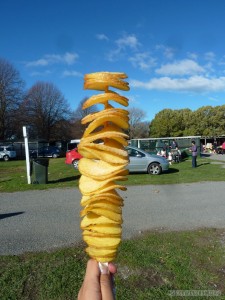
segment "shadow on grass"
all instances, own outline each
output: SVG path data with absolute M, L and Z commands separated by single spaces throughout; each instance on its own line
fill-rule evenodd
M 212 155 L 209 153 L 201 153 L 200 157 L 210 157 Z
M 77 176 L 65 177 L 67 178 L 62 178 L 55 180 L 50 180 L 49 179 L 48 184 L 53 184 L 57 183 L 68 182 L 72 181 L 79 180 L 80 176 L 81 175 L 75 175 Z
M 173 167 L 170 167 L 168 171 L 161 174 L 171 174 L 181 172 L 179 170 Z
M 3 219 L 16 216 L 24 213 L 23 210 L 22 212 L 18 212 L 10 213 L 0 214 L 0 220 Z
M 12 179 L 2 179 L 1 178 L 0 183 L 4 183 L 7 182 L 12 181 Z
M 207 162 L 204 162 L 206 163 L 200 163 L 196 166 L 199 167 L 206 165 L 209 165 L 211 163 Z

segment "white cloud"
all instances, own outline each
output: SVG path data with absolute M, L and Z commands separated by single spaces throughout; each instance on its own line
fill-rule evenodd
M 112 62 L 118 60 L 120 55 L 121 51 L 118 47 L 117 49 L 111 50 L 106 56 L 107 60 L 111 61 Z
M 207 54 L 206 52 L 204 56 L 206 60 L 210 61 L 214 61 L 215 59 L 215 54 L 212 52 L 207 52 Z
M 47 66 L 49 64 L 48 59 L 42 58 L 43 59 L 39 59 L 35 61 L 33 61 L 26 63 L 27 68 L 28 67 L 37 66 Z
M 83 77 L 83 74 L 79 72 L 75 71 L 65 70 L 62 74 L 63 77 Z
M 60 63 L 70 65 L 74 64 L 77 60 L 79 56 L 75 53 L 70 53 L 68 52 L 63 55 L 53 54 L 47 54 L 43 56 L 45 57 L 36 60 L 34 61 L 27 62 L 26 65 L 28 67 L 33 67 L 46 66 Z
M 97 34 L 96 37 L 98 40 L 104 40 L 108 41 L 110 39 L 104 34 Z
M 218 62 L 219 67 L 220 66 L 223 66 L 224 69 L 225 61 L 225 54 Z
M 197 60 L 198 56 L 197 54 L 192 52 L 188 52 L 187 55 L 190 59 L 195 60 Z
M 204 65 L 205 70 L 206 70 L 211 73 L 215 72 L 214 66 L 213 66 L 212 62 L 209 61 L 208 63 Z M 208 75 L 209 77 L 211 76 L 209 75 Z
M 171 47 L 166 46 L 161 44 L 157 44 L 155 47 L 156 50 L 158 51 L 158 50 L 162 51 L 164 56 L 168 59 L 172 59 L 174 56 L 176 51 L 177 50 Z
M 126 53 L 127 49 L 129 50 L 136 51 L 141 44 L 139 42 L 136 36 L 131 34 L 129 35 L 125 35 L 121 38 L 115 41 L 116 45 L 116 48 L 111 50 L 106 56 L 106 58 L 110 61 L 114 61 L 118 60 L 121 56 L 122 55 Z
M 137 49 L 140 44 L 138 41 L 138 40 L 135 35 L 127 35 L 123 37 L 117 40 L 116 39 L 116 43 L 119 49 L 129 48 L 133 49 Z
M 173 48 L 166 47 L 164 50 L 164 56 L 169 59 L 172 59 L 174 57 L 175 51 Z
M 61 61 L 67 63 L 65 64 L 71 65 L 75 63 L 79 56 L 77 55 L 79 54 L 73 53 L 65 53 L 65 55 L 60 58 Z
M 150 90 L 159 90 L 193 92 L 197 93 L 214 92 L 225 91 L 225 77 L 212 78 L 208 78 L 201 76 L 192 76 L 192 77 L 184 79 L 178 78 L 180 79 L 173 79 L 168 77 L 154 78 L 147 82 L 143 82 L 136 80 L 131 80 L 129 84 L 135 88 L 142 88 Z
M 155 71 L 157 74 L 166 75 L 180 75 L 178 76 L 185 75 L 192 75 L 204 72 L 205 71 L 204 68 L 199 65 L 194 61 L 189 59 L 183 59 L 185 60 L 178 61 L 170 64 L 166 64 L 155 70 Z
M 151 56 L 150 53 L 144 52 L 140 53 L 137 53 L 133 56 L 129 58 L 129 60 L 133 65 L 134 66 L 141 69 L 142 70 L 146 70 L 151 68 L 155 66 L 156 64 L 156 59 Z

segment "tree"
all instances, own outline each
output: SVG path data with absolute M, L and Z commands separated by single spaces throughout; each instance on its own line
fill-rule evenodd
M 182 135 L 180 136 L 190 136 L 195 135 L 195 123 L 193 117 L 193 111 L 187 108 L 179 110 L 181 114 L 182 118 L 181 126 L 180 127 L 181 132 L 182 130 Z
M 85 109 L 82 108 L 84 103 L 88 98 L 86 97 L 80 101 L 75 111 L 73 112 L 72 117 L 72 134 L 74 138 L 78 138 L 78 139 L 82 137 L 85 129 L 87 125 L 83 125 L 81 124 L 81 120 L 86 116 L 90 114 L 98 111 L 97 107 L 98 106 L 94 105 Z
M 153 137 L 166 137 L 173 136 L 172 133 L 172 128 L 175 121 L 174 122 L 174 117 L 175 115 L 172 109 L 164 109 L 155 115 L 155 117 L 150 124 L 150 136 Z
M 221 105 L 223 106 L 218 106 L 214 107 L 214 116 L 212 118 L 212 122 L 214 126 L 214 136 L 224 135 L 225 131 L 225 105 Z
M 185 131 L 189 128 L 190 123 L 191 119 L 191 113 L 192 113 L 190 109 L 173 110 L 171 109 L 165 109 L 157 113 L 155 117 L 150 124 L 150 136 L 153 137 L 170 137 L 183 136 Z
M 24 121 L 30 128 L 30 136 L 34 138 L 40 138 L 48 140 L 48 141 L 58 139 L 66 139 L 67 133 L 66 131 L 63 132 L 58 130 L 61 125 L 69 124 L 67 123 L 71 114 L 71 112 L 68 104 L 61 92 L 58 89 L 58 88 L 51 83 L 45 82 L 38 82 L 30 88 L 27 93 L 24 100 L 23 104 L 21 108 L 26 114 Z
M 225 124 L 224 119 L 225 113 L 224 108 L 225 110 L 225 106 L 214 107 L 210 106 L 203 106 L 195 111 L 193 114 L 193 118 L 195 127 L 195 135 L 208 136 L 224 135 L 224 125 Z
M 14 66 L 5 60 L 0 58 L 0 140 L 9 139 L 13 137 L 17 123 L 16 121 L 17 111 L 22 101 L 23 97 L 23 93 L 24 83 L 20 76 L 18 71 L 14 67 Z
M 143 121 L 146 116 L 146 115 L 145 111 L 135 107 L 133 107 L 129 109 L 129 118 L 130 118 L 129 122 L 130 126 L 129 133 L 130 139 L 137 138 L 144 138 L 149 136 L 149 128 L 148 122 Z

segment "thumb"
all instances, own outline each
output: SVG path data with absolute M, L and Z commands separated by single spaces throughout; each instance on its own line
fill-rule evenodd
M 102 300 L 115 300 L 113 290 L 113 275 L 109 273 L 110 274 L 101 274 L 100 277 L 100 281 L 102 297 Z

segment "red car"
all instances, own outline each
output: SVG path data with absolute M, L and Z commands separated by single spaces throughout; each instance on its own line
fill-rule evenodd
M 75 149 L 69 150 L 66 152 L 66 158 L 65 163 L 68 164 L 73 164 L 74 168 L 77 169 L 78 169 L 78 165 L 79 161 L 82 157 L 81 153 L 80 155 L 77 148 L 73 148 Z

